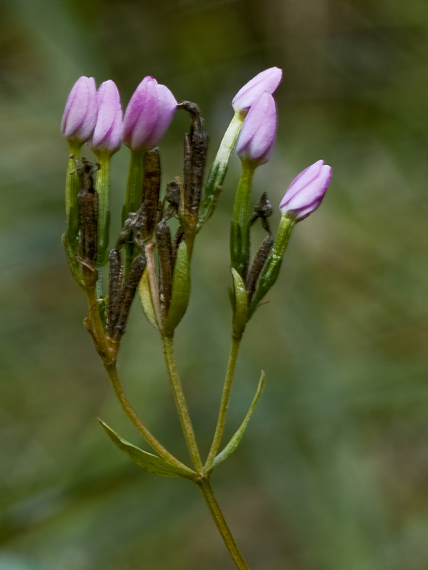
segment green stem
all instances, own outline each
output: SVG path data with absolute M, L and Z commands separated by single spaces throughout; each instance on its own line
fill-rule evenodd
M 99 266 L 105 265 L 107 258 L 107 253 L 109 241 L 110 213 L 109 207 L 110 189 L 110 162 L 111 158 L 110 154 L 105 153 L 97 155 L 100 167 L 97 173 L 96 184 L 96 189 L 98 193 L 99 199 L 98 226 L 98 245 L 97 258 Z
M 124 412 L 128 417 L 147 443 L 166 461 L 171 464 L 186 470 L 188 473 L 195 473 L 176 458 L 162 446 L 162 445 L 151 433 L 140 420 L 130 403 L 122 387 L 117 372 L 116 364 L 109 365 L 105 363 L 105 367 L 111 382 L 112 386 Z
M 135 151 L 131 150 L 131 156 L 128 175 L 126 197 L 122 210 L 122 225 L 124 224 L 130 212 L 136 212 L 140 206 L 142 201 L 142 195 L 144 176 L 144 150 Z M 130 242 L 125 244 L 125 251 L 124 274 L 126 276 L 133 261 L 135 248 L 131 240 Z
M 175 362 L 173 350 L 173 337 L 164 335 L 162 337 L 163 342 L 164 354 L 170 380 L 174 396 L 176 406 L 186 443 L 196 471 L 202 473 L 202 463 L 187 405 Z
M 203 479 L 199 484 L 202 493 L 212 517 L 223 540 L 225 545 L 232 557 L 236 565 L 239 570 L 250 570 L 236 544 L 222 512 L 213 493 L 212 487 L 207 479 Z
M 255 167 L 253 163 L 243 161 L 241 172 L 234 203 L 232 215 L 230 242 L 231 266 L 242 276 L 248 263 L 250 250 L 249 225 L 250 202 L 252 182 Z
M 213 440 L 207 460 L 203 469 L 208 472 L 210 469 L 219 449 L 225 426 L 229 400 L 235 369 L 236 362 L 240 344 L 241 338 L 232 337 L 231 345 L 227 368 L 221 401 L 217 423 Z
M 108 257 L 109 234 L 110 224 L 110 212 L 109 208 L 110 190 L 110 167 L 111 153 L 96 153 L 100 166 L 99 170 L 97 171 L 96 188 L 99 198 L 98 225 L 98 229 L 97 268 L 98 272 L 97 291 L 98 298 L 104 298 L 103 283 L 103 268 L 107 261 Z

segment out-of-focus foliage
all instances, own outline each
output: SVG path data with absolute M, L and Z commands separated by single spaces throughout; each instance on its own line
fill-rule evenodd
M 205 115 L 213 154 L 232 115 L 230 101 L 241 85 L 262 69 L 275 65 L 284 68 L 284 79 L 276 95 L 279 112 L 279 138 L 272 161 L 255 172 L 254 202 L 264 189 L 277 204 L 291 180 L 305 167 L 321 158 L 333 167 L 333 182 L 319 211 L 295 228 L 278 283 L 250 322 L 239 360 L 226 437 L 230 438 L 243 419 L 262 367 L 268 376 L 265 391 L 239 450 L 215 474 L 213 483 L 238 542 L 253 570 L 425 570 L 428 566 L 428 262 L 428 96 L 428 4 L 422 0 L 298 0 L 104 0 L 15 0 L 3 3 L 0 24 L 1 205 L 0 210 L 0 330 L 1 570 L 224 570 L 234 568 L 195 489 L 185 481 L 161 479 L 140 470 L 117 451 L 95 419 L 98 415 L 136 445 L 142 444 L 119 410 L 89 337 L 81 325 L 86 302 L 68 272 L 59 239 L 64 226 L 63 189 L 68 150 L 58 131 L 67 93 L 79 75 L 93 75 L 99 83 L 111 77 L 118 85 L 125 105 L 143 75 L 152 75 L 171 89 L 177 99 L 197 100 Z M 218 208 L 197 241 L 192 270 L 192 294 L 189 309 L 178 330 L 177 349 L 181 373 L 201 446 L 207 451 L 212 436 L 226 362 L 231 316 L 228 301 L 228 228 L 240 160 L 234 158 Z M 158 339 L 136 304 L 121 353 L 120 370 L 132 402 L 156 435 L 182 458 L 187 458 L 165 373 Z M 182 138 L 188 119 L 178 114 L 161 146 L 165 182 L 181 172 Z M 114 231 L 117 232 L 129 152 L 124 148 L 113 160 Z

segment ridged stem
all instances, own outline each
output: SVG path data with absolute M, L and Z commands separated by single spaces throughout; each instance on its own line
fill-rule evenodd
M 162 335 L 165 360 L 174 396 L 175 403 L 188 449 L 196 471 L 202 473 L 202 463 L 192 424 L 183 390 L 175 362 L 173 347 L 173 336 Z
M 236 565 L 239 570 L 250 570 L 237 546 L 230 530 L 226 522 L 223 514 L 219 506 L 215 497 L 211 486 L 209 480 L 203 479 L 199 485 L 200 488 L 209 510 L 226 547 L 231 555 Z
M 108 375 L 116 395 L 123 410 L 130 420 L 140 433 L 145 440 L 159 456 L 169 463 L 186 470 L 191 474 L 192 470 L 182 463 L 163 447 L 161 443 L 157 440 L 139 418 L 129 401 L 124 391 L 118 376 L 115 357 L 111 357 L 111 352 L 107 342 L 98 309 L 98 303 L 95 286 L 89 286 L 86 290 L 89 309 L 88 319 L 86 325 L 90 330 L 96 346 Z

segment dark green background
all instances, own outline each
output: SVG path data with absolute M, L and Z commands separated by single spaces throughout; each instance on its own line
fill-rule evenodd
M 58 130 L 67 94 L 79 75 L 94 75 L 98 84 L 111 77 L 120 89 L 124 106 L 145 74 L 169 86 L 176 98 L 199 102 L 211 137 L 212 156 L 232 115 L 230 101 L 237 90 L 257 72 L 274 65 L 284 68 L 284 79 L 276 94 L 279 114 L 278 144 L 271 162 L 256 171 L 253 200 L 267 189 L 275 208 L 292 179 L 305 167 L 321 158 L 333 167 L 333 181 L 321 209 L 295 229 L 278 283 L 249 325 L 240 356 L 227 429 L 229 437 L 241 420 L 253 395 L 261 367 L 267 372 L 267 388 L 238 452 L 214 474 L 214 488 L 252 570 L 425 570 L 428 566 L 428 397 L 427 368 L 428 324 L 428 185 L 428 4 L 423 0 L 218 0 L 121 1 L 3 0 L 0 23 L 0 185 L 0 328 L 1 570 L 229 570 L 233 567 L 197 490 L 185 481 L 157 478 L 136 468 L 112 445 L 96 421 L 98 415 L 136 444 L 141 443 L 115 400 L 90 339 L 81 324 L 86 300 L 68 273 L 59 238 L 64 228 L 63 200 L 67 147 Z M 240 160 L 233 158 L 218 210 L 196 243 L 190 308 L 178 330 L 177 349 L 179 365 L 200 444 L 206 451 L 213 431 L 227 355 L 230 330 L 228 228 Z M 159 338 L 144 320 L 136 302 L 121 352 L 120 370 L 131 399 L 155 434 L 182 458 L 187 458 L 162 362 Z M 181 172 L 182 136 L 188 124 L 184 114 L 176 117 L 161 145 L 165 182 Z M 129 153 L 125 147 L 113 160 L 114 228 L 117 232 Z

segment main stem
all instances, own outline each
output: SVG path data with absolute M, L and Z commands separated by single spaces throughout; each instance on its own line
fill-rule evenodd
M 203 479 L 199 484 L 202 493 L 212 517 L 223 540 L 237 567 L 241 570 L 250 570 L 237 546 L 230 530 L 226 522 L 223 514 L 214 496 L 212 488 L 208 479 Z
M 202 473 L 202 463 L 192 424 L 189 413 L 183 390 L 176 366 L 173 349 L 173 336 L 162 335 L 164 354 L 170 380 L 177 410 L 189 452 L 195 468 L 198 473 Z
M 235 369 L 236 362 L 240 344 L 241 338 L 237 338 L 232 335 L 232 340 L 230 350 L 223 391 L 216 428 L 212 444 L 205 466 L 205 470 L 209 471 L 216 456 L 220 445 L 224 430 L 231 390 Z

